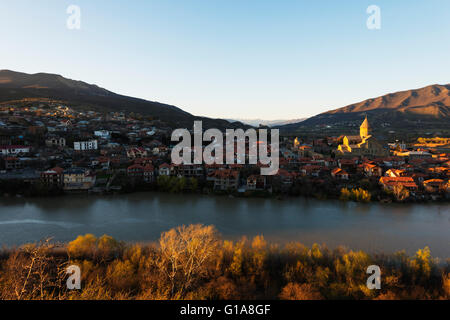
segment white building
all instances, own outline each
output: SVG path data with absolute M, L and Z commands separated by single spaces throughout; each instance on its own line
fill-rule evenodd
M 58 147 L 63 147 L 66 145 L 66 141 L 65 138 L 61 137 L 49 137 L 45 142 L 48 147 L 55 147 L 60 146 Z
M 4 155 L 10 155 L 25 154 L 30 152 L 30 147 L 17 145 L 8 145 L 6 146 L 0 146 L 0 152 Z
M 98 145 L 97 140 L 92 140 L 88 141 L 74 142 L 74 150 L 79 151 L 92 150 L 96 150 L 98 149 Z
M 111 133 L 109 131 L 105 130 L 101 130 L 97 131 L 94 131 L 94 135 L 100 138 L 107 139 L 109 139 L 111 135 Z

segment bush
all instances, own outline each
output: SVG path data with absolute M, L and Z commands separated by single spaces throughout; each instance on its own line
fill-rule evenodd
M 358 202 L 370 202 L 371 198 L 371 196 L 370 192 L 361 188 L 355 189 L 350 190 L 346 188 L 341 188 L 340 200 L 346 201 L 350 200 Z
M 323 299 L 319 291 L 312 287 L 312 285 L 308 284 L 288 283 L 282 290 L 280 294 L 280 299 L 285 300 L 319 300 Z
M 86 257 L 91 257 L 95 255 L 97 247 L 97 238 L 92 234 L 83 235 L 85 236 L 80 235 L 73 241 L 68 244 L 67 248 L 69 255 L 75 258 Z

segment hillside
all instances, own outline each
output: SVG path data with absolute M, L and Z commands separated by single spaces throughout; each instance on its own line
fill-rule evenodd
M 392 93 L 379 97 L 370 99 L 337 109 L 326 112 L 310 118 L 300 123 L 283 126 L 282 129 L 291 130 L 302 128 L 327 125 L 332 126 L 348 125 L 350 123 L 357 123 L 361 121 L 365 115 L 369 116 L 371 123 L 377 125 L 383 124 L 387 127 L 395 129 L 407 128 L 413 126 L 424 128 L 432 128 L 449 126 L 450 122 L 450 85 L 432 85 L 423 88 Z
M 204 127 L 214 127 L 221 128 L 238 126 L 239 122 L 231 126 L 226 120 L 197 117 L 174 106 L 156 102 L 121 95 L 107 90 L 96 85 L 86 83 L 65 78 L 60 75 L 44 73 L 30 74 L 23 73 L 6 70 L 0 70 L 0 103 L 16 103 L 19 101 L 25 101 L 54 100 L 63 102 L 73 107 L 88 108 L 103 112 L 120 111 L 133 112 L 155 117 L 164 121 L 175 127 L 183 127 L 192 128 L 194 120 L 203 120 Z

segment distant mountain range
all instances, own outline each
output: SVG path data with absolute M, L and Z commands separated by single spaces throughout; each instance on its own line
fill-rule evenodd
M 303 121 L 307 119 L 307 118 L 294 119 L 288 120 L 273 120 L 253 119 L 248 119 L 239 118 L 235 119 L 226 119 L 232 123 L 235 122 L 239 122 L 250 125 L 251 126 L 257 127 L 260 125 L 262 125 L 270 127 L 280 126 L 293 123 L 298 123 Z
M 0 69 L 0 104 L 9 103 L 18 103 L 38 101 L 60 101 L 73 107 L 88 108 L 103 112 L 109 112 L 120 111 L 133 112 L 163 120 L 173 127 L 181 127 L 192 128 L 194 120 L 202 120 L 205 128 L 217 128 L 221 129 L 265 125 L 279 128 L 286 131 L 293 131 L 323 126 L 341 126 L 359 122 L 367 115 L 372 125 L 377 126 L 384 124 L 391 128 L 412 128 L 420 126 L 422 128 L 450 128 L 450 85 L 433 85 L 418 89 L 392 93 L 376 98 L 370 99 L 341 108 L 322 113 L 307 119 L 279 120 L 268 121 L 257 119 L 231 119 L 227 120 L 206 118 L 193 115 L 175 106 L 121 95 L 88 83 L 67 79 L 60 75 L 44 73 L 29 74 Z
M 379 97 L 370 99 L 341 108 L 322 113 L 299 123 L 285 125 L 280 128 L 287 130 L 295 130 L 301 128 L 306 128 L 316 126 L 337 126 L 352 122 L 360 122 L 367 114 L 371 124 L 387 124 L 392 128 L 403 128 L 420 125 L 422 127 L 432 128 L 441 127 L 450 127 L 450 84 L 445 85 L 431 85 L 423 88 L 392 93 Z
M 243 126 L 239 122 L 231 125 L 228 121 L 220 119 L 214 119 L 203 117 L 197 117 L 177 107 L 157 102 L 149 101 L 117 94 L 92 84 L 65 78 L 60 75 L 44 73 L 30 74 L 23 73 L 6 70 L 0 70 L 0 103 L 14 103 L 26 101 L 34 101 L 47 100 L 60 101 L 75 107 L 91 108 L 98 111 L 107 112 L 125 111 L 139 113 L 143 115 L 150 116 L 160 119 L 175 127 L 181 127 L 192 128 L 194 120 L 202 120 L 204 127 L 226 128 L 225 127 Z

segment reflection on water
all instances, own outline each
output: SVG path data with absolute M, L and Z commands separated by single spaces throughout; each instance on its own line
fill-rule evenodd
M 299 198 L 291 198 L 283 200 L 267 199 L 247 199 L 193 195 L 176 195 L 153 193 L 139 193 L 127 195 L 98 197 L 76 196 L 40 199 L 0 199 L 0 244 L 17 245 L 50 237 L 60 241 L 70 241 L 80 234 L 93 233 L 97 235 L 108 234 L 122 240 L 131 241 L 152 241 L 158 239 L 161 232 L 182 224 L 201 223 L 215 225 L 225 238 L 236 239 L 244 235 L 251 236 L 262 234 L 269 240 L 280 242 L 299 241 L 309 245 L 313 243 L 325 243 L 330 247 L 344 245 L 354 249 L 391 252 L 403 249 L 410 253 L 427 245 L 431 248 L 434 256 L 450 257 L 450 206 L 446 204 L 416 204 L 412 205 L 394 204 L 362 204 Z

